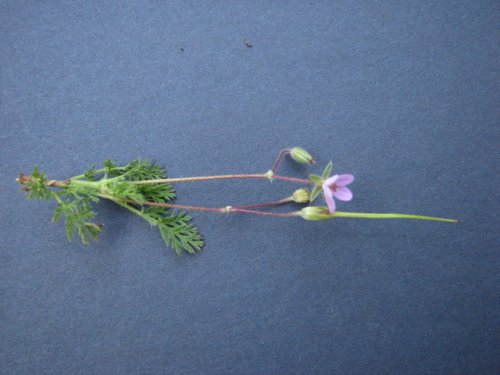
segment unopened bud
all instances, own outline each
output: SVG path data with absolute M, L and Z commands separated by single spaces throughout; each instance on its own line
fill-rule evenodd
M 333 217 L 332 216 L 329 212 L 328 207 L 310 206 L 302 209 L 299 214 L 303 219 L 308 220 L 312 220 L 316 221 L 321 220 L 329 220 Z
M 302 164 L 313 164 L 316 162 L 315 161 L 311 155 L 305 150 L 299 147 L 293 147 L 290 151 L 290 155 L 292 159 Z
M 301 189 L 299 189 L 294 192 L 292 198 L 295 203 L 307 203 L 310 201 L 310 197 L 309 192 L 307 189 L 303 188 Z

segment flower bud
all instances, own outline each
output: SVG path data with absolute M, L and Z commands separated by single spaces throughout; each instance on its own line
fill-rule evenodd
M 309 192 L 307 189 L 303 188 L 301 189 L 299 189 L 294 192 L 292 198 L 295 203 L 308 203 L 310 200 Z
M 299 214 L 303 219 L 308 220 L 312 220 L 316 221 L 321 220 L 328 220 L 332 218 L 332 216 L 329 212 L 328 208 L 326 207 L 313 206 L 309 206 L 302 209 Z
M 299 147 L 293 147 L 290 151 L 290 155 L 292 159 L 302 164 L 313 164 L 316 162 L 315 161 L 311 155 L 305 150 Z

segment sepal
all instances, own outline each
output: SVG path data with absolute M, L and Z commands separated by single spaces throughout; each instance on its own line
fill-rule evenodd
M 314 221 L 325 220 L 329 220 L 333 217 L 332 216 L 329 212 L 327 207 L 321 206 L 309 206 L 302 209 L 299 214 L 303 219 L 308 220 Z

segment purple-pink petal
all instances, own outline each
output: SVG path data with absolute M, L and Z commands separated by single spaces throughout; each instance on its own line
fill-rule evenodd
M 346 187 L 342 186 L 338 186 L 336 190 L 336 191 L 333 192 L 333 196 L 338 199 L 344 201 L 350 201 L 353 197 L 353 195 L 351 191 Z
M 353 182 L 354 180 L 354 176 L 350 174 L 341 174 L 343 175 L 339 175 L 335 182 L 338 186 L 344 186 L 349 184 Z
M 323 186 L 323 187 L 328 186 L 328 187 L 332 187 L 332 185 L 336 183 L 338 177 L 340 176 L 336 175 L 333 175 L 335 176 L 330 177 L 324 181 Z
M 328 187 L 324 186 L 323 187 L 324 198 L 326 202 L 330 213 L 331 213 L 335 212 L 336 206 L 333 196 L 332 192 Z

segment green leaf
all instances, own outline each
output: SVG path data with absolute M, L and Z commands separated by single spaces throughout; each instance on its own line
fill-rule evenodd
M 72 197 L 78 199 L 85 199 L 91 202 L 97 203 L 100 200 L 98 196 L 99 192 L 96 188 L 92 188 L 85 186 L 80 185 L 76 183 L 72 183 L 60 189 L 60 191 L 57 194 L 61 197 Z
M 170 213 L 167 207 L 157 207 L 155 206 L 143 207 L 140 211 L 131 205 L 117 201 L 118 204 L 139 215 L 151 225 L 158 227 L 166 245 L 171 247 L 179 254 L 184 251 L 192 254 L 202 250 L 204 243 L 202 236 L 199 233 L 197 228 L 189 224 L 191 217 L 181 212 L 176 212 Z
M 103 164 L 105 168 L 109 171 L 114 169 L 117 168 L 117 164 L 112 161 L 113 160 L 107 159 Z
M 326 167 L 322 175 L 322 179 L 325 180 L 328 178 L 331 172 L 333 165 L 332 161 L 330 161 Z
M 118 167 L 118 165 L 111 160 L 109 159 L 103 162 L 104 167 L 105 175 L 111 177 L 115 177 L 120 175 L 123 174 L 123 167 Z
M 97 214 L 92 210 L 86 198 L 77 198 L 73 199 L 69 198 L 66 200 L 61 200 L 54 213 L 52 220 L 54 222 L 58 220 L 63 214 L 65 218 L 65 227 L 67 236 L 69 240 L 72 240 L 77 233 L 80 236 L 81 240 L 84 244 L 88 244 L 90 239 L 97 239 L 98 235 L 102 229 L 102 225 L 97 224 L 90 222 Z
M 174 200 L 176 196 L 175 191 L 171 185 L 165 184 L 145 184 L 141 185 L 136 185 L 139 193 L 144 197 L 146 201 L 159 202 L 157 203 L 166 202 L 170 202 Z
M 83 243 L 88 244 L 90 239 L 95 240 L 97 240 L 99 235 L 102 230 L 103 225 L 87 222 L 80 227 L 79 228 L 79 233 Z
M 95 177 L 96 172 L 96 168 L 95 165 L 92 165 L 84 174 L 84 178 L 90 181 L 95 181 L 96 179 L 96 175 Z
M 52 217 L 51 221 L 54 222 L 58 221 L 63 213 L 62 203 L 61 205 L 60 203 L 56 208 Z
M 162 183 L 146 184 L 138 184 L 134 181 L 165 179 L 167 175 L 165 169 L 150 161 L 137 159 L 122 167 L 110 160 L 104 162 L 104 169 L 96 170 L 94 165 L 84 174 L 65 184 L 54 184 L 47 186 L 47 177 L 36 166 L 31 176 L 20 175 L 18 181 L 25 186 L 30 198 L 39 199 L 55 199 L 58 203 L 52 217 L 53 223 L 64 217 L 67 237 L 71 240 L 77 235 L 85 245 L 91 240 L 96 240 L 102 229 L 102 225 L 93 222 L 96 214 L 91 208 L 91 204 L 97 202 L 102 198 L 107 198 L 139 215 L 151 225 L 158 227 L 165 243 L 179 253 L 183 252 L 194 253 L 202 250 L 204 242 L 197 228 L 190 224 L 191 217 L 181 212 L 170 212 L 167 207 L 143 206 L 145 202 L 167 203 L 173 201 L 176 196 L 175 191 L 171 185 Z M 95 175 L 103 172 L 104 176 L 99 181 Z
M 141 194 L 140 190 L 139 185 L 132 184 L 126 181 L 120 180 L 112 180 L 104 186 L 106 186 L 107 194 L 112 196 L 118 199 L 128 201 L 133 201 L 139 203 L 146 201 L 145 197 Z
M 53 198 L 54 194 L 47 185 L 47 178 L 45 174 L 39 170 L 38 166 L 35 166 L 33 170 L 31 175 L 31 179 L 25 182 L 25 187 L 28 192 L 28 199 L 43 200 L 49 201 Z
M 187 223 L 191 220 L 191 217 L 183 213 L 174 213 L 169 216 L 162 219 L 158 225 L 164 242 L 175 250 L 178 255 L 185 251 L 191 254 L 201 251 L 204 244 L 203 238 L 199 233 L 197 228 Z

